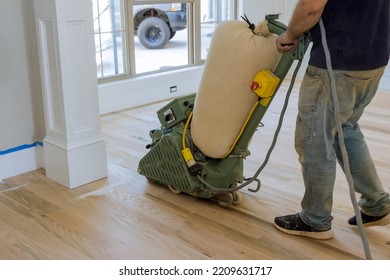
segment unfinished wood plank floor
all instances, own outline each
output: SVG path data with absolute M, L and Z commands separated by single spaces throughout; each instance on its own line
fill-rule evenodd
M 243 200 L 240 205 L 226 208 L 209 201 L 182 194 L 176 195 L 164 187 L 150 183 L 136 172 L 140 158 L 146 154 L 145 146 L 150 142 L 149 130 L 159 127 L 156 111 L 169 101 L 102 116 L 102 131 L 107 143 L 109 177 L 73 190 L 69 190 L 46 178 L 42 169 L 6 179 L 0 186 L 0 259 L 197 259 L 279 259 L 286 260 L 321 259 L 364 259 L 365 255 L 358 231 L 347 225 L 346 221 L 353 213 L 347 183 L 342 172 L 338 170 L 334 199 L 334 238 L 327 241 L 319 241 L 286 235 L 276 230 L 271 223 L 276 215 L 290 214 L 299 211 L 303 187 L 300 169 L 293 146 L 293 139 L 299 82 L 292 93 L 282 129 L 268 165 L 259 176 L 263 187 L 255 194 L 243 188 Z M 389 143 L 390 125 L 388 111 L 390 104 L 390 93 L 381 91 L 368 109 L 361 122 L 374 159 L 387 191 L 390 186 L 390 158 Z M 255 135 L 250 146 L 251 155 L 245 162 L 245 176 L 253 175 L 262 162 L 272 140 L 289 80 L 286 80 L 276 96 L 263 121 L 264 125 Z M 366 229 L 373 259 L 390 259 L 390 226 Z

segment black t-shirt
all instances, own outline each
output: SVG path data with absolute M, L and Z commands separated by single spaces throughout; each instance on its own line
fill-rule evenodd
M 328 45 L 332 60 L 332 68 L 336 70 L 350 70 L 355 71 L 375 69 L 387 65 L 389 60 L 390 46 L 390 0 L 329 0 L 324 10 L 322 17 L 326 32 Z M 326 68 L 324 51 L 322 46 L 320 28 L 318 23 L 310 32 L 313 43 L 309 64 L 321 68 Z

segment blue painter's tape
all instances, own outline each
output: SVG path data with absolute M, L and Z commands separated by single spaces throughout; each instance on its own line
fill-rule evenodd
M 38 141 L 31 144 L 27 144 L 23 145 L 13 148 L 1 151 L 0 152 L 0 156 L 16 152 L 27 149 L 37 147 L 35 146 L 39 146 L 43 147 L 43 143 Z

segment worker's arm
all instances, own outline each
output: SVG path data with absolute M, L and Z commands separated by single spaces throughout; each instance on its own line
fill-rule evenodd
M 298 45 L 298 40 L 299 36 L 308 31 L 319 22 L 323 11 L 328 0 L 299 0 L 295 8 L 291 19 L 286 32 L 280 35 L 277 40 L 277 47 L 280 52 L 293 51 Z

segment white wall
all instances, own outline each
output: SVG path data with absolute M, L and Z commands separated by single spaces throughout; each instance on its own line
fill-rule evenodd
M 0 19 L 0 152 L 26 144 L 31 144 L 42 140 L 44 136 L 44 119 L 42 105 L 42 96 L 40 92 L 39 71 L 38 60 L 36 51 L 33 8 L 32 1 L 22 0 L 0 0 Z M 42 165 L 40 157 L 36 157 L 34 151 L 30 151 L 26 156 L 22 156 L 20 161 L 14 161 L 7 155 L 0 156 L 0 179 L 14 175 Z M 26 151 L 22 151 L 18 155 L 24 155 Z M 39 146 L 34 146 L 34 149 L 40 150 Z M 28 157 L 28 163 L 23 161 Z
M 104 114 L 159 101 L 184 95 L 196 92 L 199 84 L 199 82 L 203 68 L 202 66 L 197 66 L 179 70 L 139 77 L 138 77 L 132 79 L 108 83 L 99 84 L 100 114 Z M 170 86 L 177 86 L 177 91 L 173 93 L 170 92 Z
M 265 19 L 265 15 L 272 14 L 280 14 L 280 21 L 287 23 L 289 19 L 291 9 L 289 7 L 296 1 L 274 0 L 239 0 L 238 16 L 242 16 L 244 13 L 248 17 L 250 21 L 256 23 Z
M 34 84 L 34 73 L 39 72 L 38 65 L 32 54 L 32 43 L 30 40 L 31 30 L 27 30 L 26 27 L 34 24 L 33 10 L 29 10 L 30 1 L 16 0 L 1 0 L 0 19 L 0 103 L 1 136 L 0 150 L 21 144 L 30 143 L 42 139 L 44 121 L 42 111 L 42 98 L 40 94 L 34 91 L 38 88 Z M 35 63 L 35 67 L 31 64 Z
M 383 76 L 380 84 L 380 88 L 386 90 L 390 90 L 390 65 L 388 65 L 385 72 Z

